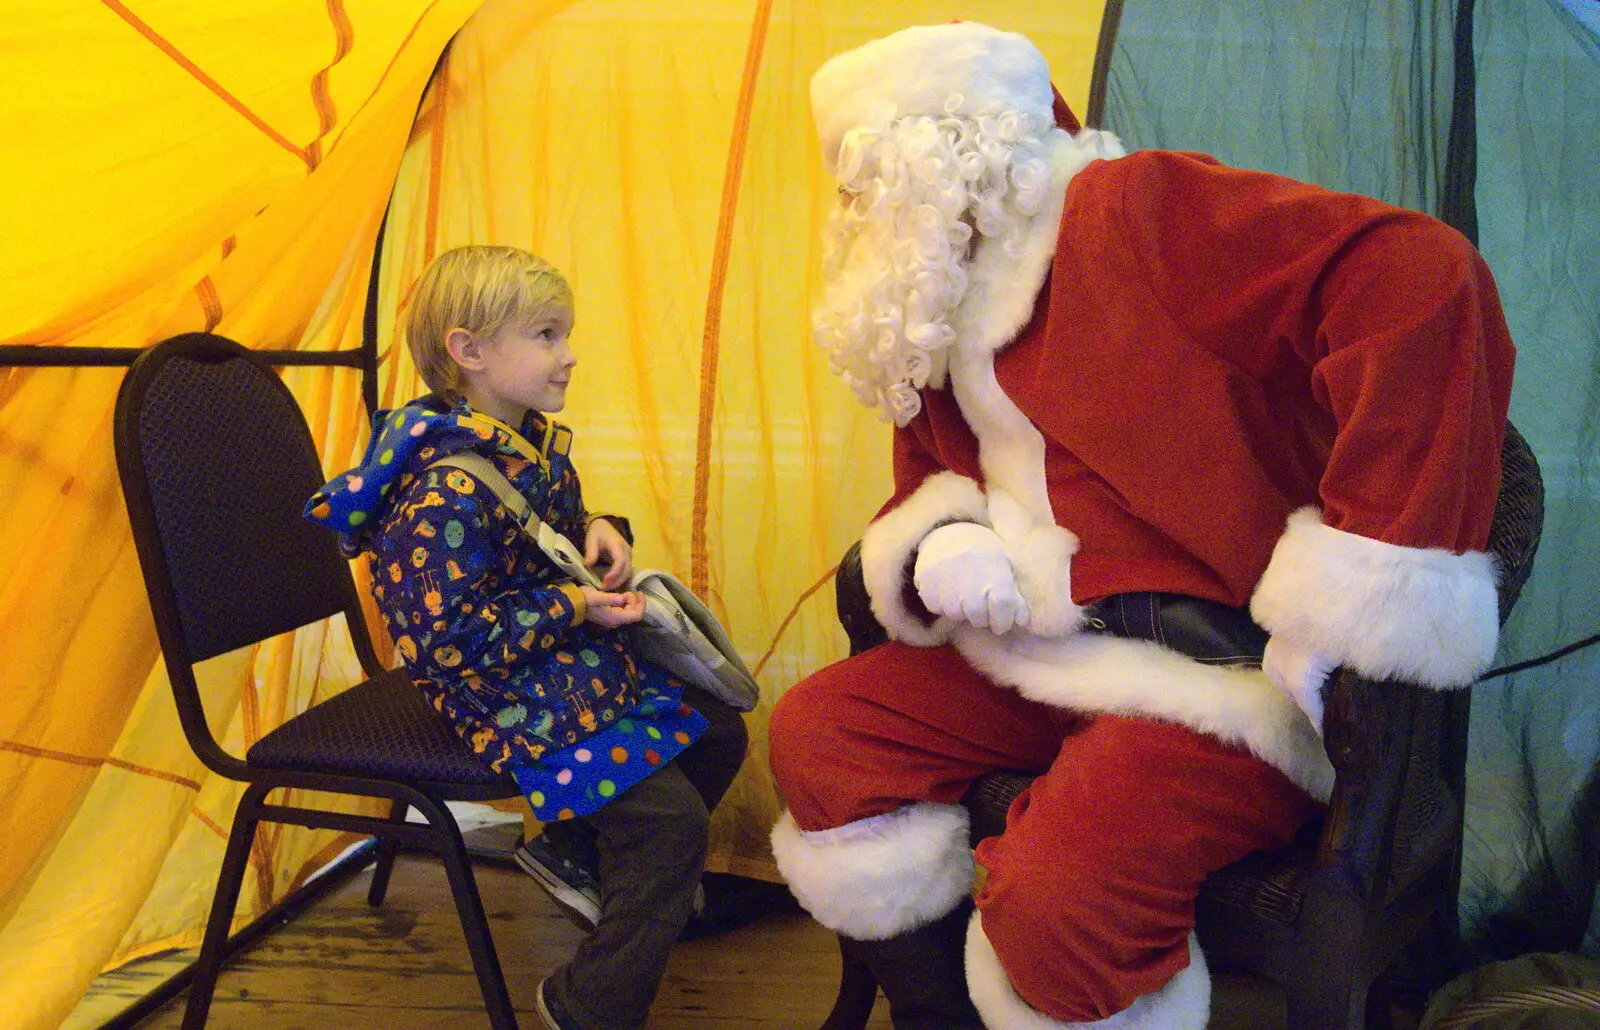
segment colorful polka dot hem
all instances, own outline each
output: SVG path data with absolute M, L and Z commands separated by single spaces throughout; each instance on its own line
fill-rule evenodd
M 660 670 L 640 662 L 642 701 L 618 721 L 577 743 L 534 762 L 516 764 L 511 771 L 538 819 L 554 821 L 590 814 L 659 769 L 696 740 L 707 726 L 706 720 L 681 699 L 681 683 Z

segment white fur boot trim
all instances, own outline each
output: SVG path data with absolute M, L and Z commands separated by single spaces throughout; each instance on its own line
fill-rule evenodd
M 975 911 L 968 929 L 966 952 L 966 973 L 972 1000 L 988 1030 L 1205 1030 L 1209 1015 L 1211 987 L 1208 970 L 1194 933 L 1189 936 L 1190 964 L 1160 989 L 1137 998 L 1127 1009 L 1101 1020 L 1069 1023 L 1054 1019 L 1032 1008 L 1017 994 L 981 926 L 981 914 Z
M 918 802 L 882 815 L 819 831 L 802 832 L 787 809 L 781 814 L 771 834 L 776 863 L 797 900 L 822 926 L 858 940 L 883 940 L 927 924 L 943 916 L 971 891 L 976 872 L 969 842 L 969 817 L 964 807 Z

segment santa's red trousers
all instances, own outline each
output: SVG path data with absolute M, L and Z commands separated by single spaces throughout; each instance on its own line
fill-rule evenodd
M 770 724 L 771 763 L 779 787 L 800 831 L 824 830 L 890 811 L 910 802 L 957 803 L 975 777 L 997 768 L 1042 772 L 1011 807 L 1004 835 L 983 841 L 976 854 L 988 877 L 976 899 L 985 932 L 1020 998 L 1047 1016 L 1071 1023 L 1104 1019 L 1165 984 L 1186 966 L 1197 892 L 1206 876 L 1256 850 L 1284 845 L 1318 804 L 1280 771 L 1235 746 L 1172 723 L 1109 715 L 1083 715 L 1034 702 L 981 677 L 950 647 L 922 649 L 891 642 L 829 667 L 794 686 L 775 707 Z

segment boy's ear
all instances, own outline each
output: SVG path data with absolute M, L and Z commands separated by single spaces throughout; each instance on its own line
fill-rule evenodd
M 468 330 L 457 327 L 449 330 L 444 337 L 446 351 L 458 366 L 471 371 L 481 371 L 484 366 L 483 350 L 480 339 Z

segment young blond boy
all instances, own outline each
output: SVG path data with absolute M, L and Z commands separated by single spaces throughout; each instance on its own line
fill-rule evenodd
M 643 1026 L 671 945 L 689 920 L 705 854 L 707 819 L 739 768 L 747 741 L 742 720 L 731 708 L 636 658 L 619 628 L 643 617 L 644 596 L 627 591 L 632 558 L 627 521 L 588 513 L 569 454 L 572 432 L 545 416 L 563 409 L 576 362 L 570 341 L 575 316 L 569 283 L 545 261 L 515 247 L 471 246 L 445 252 L 425 271 L 414 292 L 405 334 L 418 371 L 433 393 L 374 417 L 373 440 L 360 466 L 330 481 L 308 504 L 308 516 L 339 531 L 348 554 L 370 554 L 374 596 L 410 673 L 429 699 L 487 764 L 514 777 L 546 830 L 519 850 L 518 859 L 555 898 L 596 926 L 569 964 L 549 976 L 537 991 L 541 1014 L 554 1030 L 625 1030 Z M 520 529 L 517 519 L 486 484 L 460 468 L 437 466 L 439 460 L 465 450 L 487 457 L 551 528 L 582 544 L 590 566 L 609 566 L 599 590 L 573 584 Z M 599 890 L 585 869 L 598 866 Z

